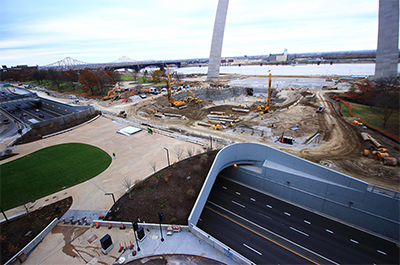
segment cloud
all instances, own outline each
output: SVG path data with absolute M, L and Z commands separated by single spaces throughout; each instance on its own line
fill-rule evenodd
M 108 1 L 102 0 L 90 1 L 67 0 L 63 1 L 39 0 L 34 1 L 22 0 L 0 0 L 0 63 L 12 65 L 19 64 L 47 64 L 60 60 L 66 56 L 80 56 L 79 60 L 90 62 L 100 62 L 113 61 L 124 55 L 137 60 L 152 59 L 174 59 L 208 57 L 217 5 L 217 0 L 188 1 L 184 0 L 156 0 L 140 1 L 124 0 Z M 263 0 L 234 0 L 229 3 L 222 56 L 252 55 L 282 52 L 285 47 L 291 52 L 336 51 L 345 50 L 376 49 L 378 4 L 376 0 L 339 0 L 335 1 L 295 0 L 267 1 Z

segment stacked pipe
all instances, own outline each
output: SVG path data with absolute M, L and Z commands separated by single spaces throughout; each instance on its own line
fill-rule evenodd
M 362 153 L 363 156 L 368 157 L 370 153 L 372 153 L 376 160 L 381 160 L 381 164 L 392 166 L 396 166 L 398 163 L 398 159 L 390 156 L 387 149 L 382 146 L 379 142 L 372 137 L 372 136 L 365 132 L 362 132 L 361 135 L 364 141 L 370 141 L 375 147 L 370 146 L 370 149 L 364 149 Z

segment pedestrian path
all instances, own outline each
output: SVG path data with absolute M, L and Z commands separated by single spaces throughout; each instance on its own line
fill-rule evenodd
M 108 211 L 106 210 L 101 210 L 97 211 L 91 210 L 73 210 L 69 209 L 63 216 L 60 220 L 60 222 L 62 222 L 65 224 L 74 224 L 76 223 L 85 224 L 83 223 L 92 224 L 94 219 L 95 220 L 103 219 L 106 215 Z

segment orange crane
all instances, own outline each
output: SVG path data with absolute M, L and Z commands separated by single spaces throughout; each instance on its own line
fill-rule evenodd
M 174 106 L 177 107 L 181 106 L 185 104 L 185 101 L 179 100 L 175 101 L 172 96 L 171 85 L 171 83 L 169 71 L 169 65 L 166 65 L 167 67 L 168 86 L 167 89 L 168 93 L 168 97 L 170 106 Z
M 262 105 L 257 106 L 257 111 L 260 111 L 261 114 L 263 114 L 269 111 L 270 107 L 271 84 L 271 78 L 272 76 L 270 72 L 269 74 L 269 78 L 267 94 L 267 101 L 265 105 L 264 106 Z

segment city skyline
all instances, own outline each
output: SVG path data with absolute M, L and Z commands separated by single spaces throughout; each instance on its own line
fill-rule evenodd
M 167 60 L 193 58 L 208 58 L 210 50 L 213 26 L 218 1 L 213 0 L 197 1 L 188 1 L 176 0 L 167 2 L 158 0 L 142 1 L 58 1 L 40 0 L 36 1 L 16 0 L 1 0 L 0 5 L 0 65 L 48 65 L 69 56 L 84 62 L 97 63 L 114 61 L 123 56 L 136 60 Z M 222 57 L 282 53 L 285 47 L 292 53 L 303 53 L 358 50 L 375 50 L 377 45 L 378 15 L 378 0 L 359 1 L 301 1 L 285 0 L 275 3 L 259 0 L 238 1 L 230 1 L 227 17 Z

